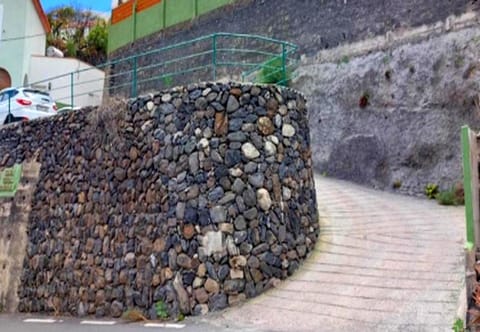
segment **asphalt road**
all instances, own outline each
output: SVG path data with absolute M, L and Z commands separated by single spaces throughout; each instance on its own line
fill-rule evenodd
M 237 331 L 234 329 L 229 329 L 228 326 L 221 327 L 209 325 L 201 319 L 191 318 L 181 322 L 162 323 L 158 322 L 136 323 L 126 323 L 120 320 L 99 320 L 92 318 L 79 319 L 67 317 L 50 317 L 38 315 L 0 315 L 0 332 L 21 332 L 25 331 L 44 332 L 62 332 L 66 331 L 71 332 L 130 332 L 169 331 L 193 332 L 208 331 L 216 332 L 225 331 Z

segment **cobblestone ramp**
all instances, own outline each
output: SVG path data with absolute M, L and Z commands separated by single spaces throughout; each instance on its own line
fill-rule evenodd
M 463 207 L 442 207 L 433 201 L 396 195 L 364 188 L 356 185 L 317 176 L 315 180 L 321 220 L 321 235 L 314 253 L 303 265 L 299 272 L 278 287 L 239 308 L 233 308 L 210 320 L 214 325 L 227 327 L 231 330 L 254 331 L 450 331 L 455 319 L 459 296 L 463 287 L 464 270 L 463 255 L 464 231 L 464 218 Z

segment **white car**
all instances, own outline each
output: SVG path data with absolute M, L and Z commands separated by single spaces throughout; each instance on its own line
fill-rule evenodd
M 26 121 L 37 118 L 56 114 L 57 110 L 56 104 L 47 92 L 29 88 L 8 88 L 0 91 L 0 125 L 18 121 Z

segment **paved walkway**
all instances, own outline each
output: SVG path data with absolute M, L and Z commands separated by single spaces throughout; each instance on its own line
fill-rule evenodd
M 463 287 L 464 267 L 463 258 L 464 216 L 462 207 L 441 207 L 435 202 L 376 191 L 340 181 L 316 177 L 318 203 L 321 217 L 321 237 L 314 253 L 294 276 L 276 288 L 238 307 L 201 318 L 217 328 L 227 328 L 231 331 L 450 331 L 455 318 L 459 296 Z

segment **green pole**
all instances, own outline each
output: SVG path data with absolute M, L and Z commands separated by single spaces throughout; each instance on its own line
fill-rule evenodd
M 135 42 L 136 38 L 136 32 L 137 26 L 136 28 L 137 22 L 136 9 L 137 5 L 137 1 L 135 0 L 135 2 L 132 8 L 133 22 L 133 37 L 132 42 Z
M 167 0 L 163 0 L 163 4 L 162 19 L 162 29 L 165 29 L 166 27 L 166 11 L 167 9 L 166 4 Z
M 473 209 L 472 184 L 471 156 L 470 143 L 470 130 L 468 126 L 463 126 L 461 130 L 461 138 L 463 161 L 464 185 L 465 212 L 466 220 L 466 228 L 467 248 L 473 248 L 475 243 L 474 226 L 474 213 Z
M 74 74 L 72 71 L 70 74 L 70 102 L 72 109 L 74 106 Z
M 215 34 L 213 34 L 212 41 L 212 52 L 213 50 L 212 56 L 213 74 L 213 80 L 215 83 L 216 79 L 216 68 L 217 58 L 216 60 L 217 54 L 217 50 L 216 39 L 217 35 Z
M 280 85 L 285 86 L 287 85 L 287 81 L 286 64 L 286 47 L 284 43 L 282 43 L 282 81 Z
M 132 76 L 133 74 L 132 81 L 132 86 L 131 97 L 136 97 L 137 95 L 137 57 L 134 57 L 133 59 L 133 63 Z
M 198 15 L 198 0 L 193 0 L 194 2 L 194 14 L 193 18 L 196 18 Z

